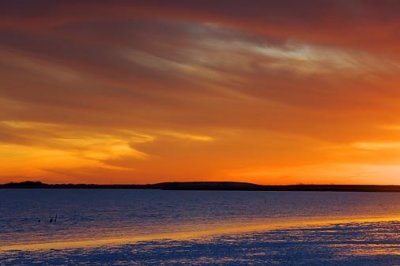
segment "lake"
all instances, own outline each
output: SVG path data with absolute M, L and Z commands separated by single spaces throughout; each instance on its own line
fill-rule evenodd
M 0 196 L 0 264 L 21 264 L 34 261 L 53 264 L 68 264 L 65 260 L 74 264 L 91 262 L 95 264 L 96 258 L 102 258 L 98 263 L 113 264 L 158 264 L 165 261 L 171 264 L 260 264 L 267 262 L 274 264 L 296 265 L 317 263 L 348 263 L 352 265 L 364 265 L 369 261 L 375 265 L 385 265 L 400 261 L 397 256 L 400 252 L 397 233 L 400 226 L 397 221 L 400 216 L 400 193 L 309 192 L 221 191 L 191 191 L 76 189 L 1 189 Z

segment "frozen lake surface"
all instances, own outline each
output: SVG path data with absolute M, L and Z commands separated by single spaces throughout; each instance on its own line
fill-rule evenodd
M 238 265 L 242 264 L 301 265 L 400 265 L 400 259 L 400 221 L 400 193 L 285 192 L 174 191 L 142 190 L 5 190 L 0 190 L 0 265 L 57 264 L 155 264 L 217 264 Z

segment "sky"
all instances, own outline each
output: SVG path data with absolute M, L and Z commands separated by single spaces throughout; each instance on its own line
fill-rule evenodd
M 400 2 L 396 0 L 217 0 L 129 0 L 57 0 L 0 0 L 0 183 L 28 180 L 39 180 L 50 183 L 153 183 L 167 181 L 239 181 L 267 184 L 400 184 L 400 15 Z

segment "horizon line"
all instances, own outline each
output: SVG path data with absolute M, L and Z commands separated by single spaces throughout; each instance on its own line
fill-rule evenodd
M 82 185 L 105 186 L 148 186 L 166 184 L 179 184 L 212 183 L 216 184 L 219 183 L 243 184 L 261 186 L 399 186 L 400 188 L 400 184 L 364 184 L 356 183 L 352 184 L 334 183 L 302 183 L 280 184 L 262 184 L 243 181 L 222 181 L 218 180 L 206 181 L 165 181 L 153 183 L 48 183 L 43 181 L 37 180 L 25 180 L 23 181 L 12 181 L 5 183 L 0 183 L 0 186 L 11 184 L 37 183 L 44 185 Z

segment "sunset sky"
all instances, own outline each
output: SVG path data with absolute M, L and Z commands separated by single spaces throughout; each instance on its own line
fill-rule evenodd
M 394 0 L 251 0 L 126 0 L 1 0 L 0 5 L 0 183 L 13 181 L 36 180 L 52 183 L 150 183 L 166 181 L 195 181 L 218 180 L 243 181 L 264 184 L 330 183 L 341 184 L 400 184 L 400 1 Z

